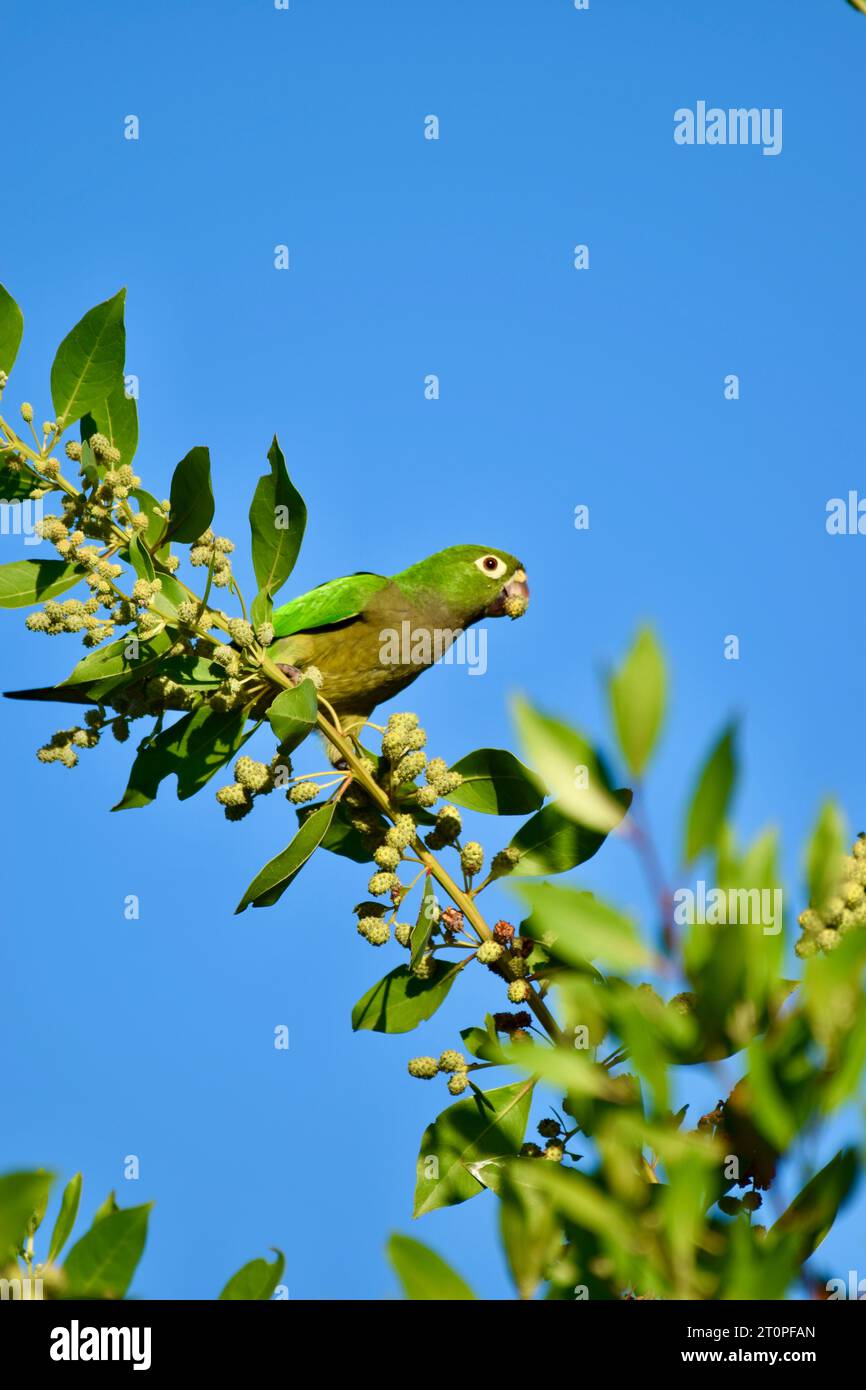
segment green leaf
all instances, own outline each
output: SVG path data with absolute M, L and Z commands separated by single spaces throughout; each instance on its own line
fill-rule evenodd
M 153 638 L 130 645 L 133 640 L 130 636 L 124 636 L 107 645 L 90 652 L 78 662 L 68 677 L 60 684 L 60 688 L 78 684 L 111 679 L 117 677 L 130 675 L 139 676 L 147 671 L 171 645 L 171 639 L 165 632 L 156 634 Z M 126 653 L 136 650 L 139 654 L 134 658 Z
M 260 597 L 271 601 L 288 578 L 295 565 L 305 531 L 307 514 L 305 503 L 290 480 L 278 440 L 275 435 L 267 456 L 272 471 L 260 478 L 255 490 L 249 514 L 252 537 L 252 560 Z
M 691 1020 L 671 1009 L 666 1009 L 658 997 L 630 987 L 623 981 L 611 982 L 605 1004 L 608 1019 L 623 1048 L 629 1052 L 629 1069 L 651 1090 L 654 1113 L 668 1112 L 670 1105 L 670 1069 L 668 1064 L 671 1048 L 692 1040 L 695 1032 L 689 1027 Z
M 29 1231 L 34 1214 L 44 1211 L 54 1178 L 51 1173 L 40 1171 L 17 1172 L 0 1177 L 0 1264 L 4 1264 L 20 1247 Z
M 821 908 L 838 889 L 842 873 L 842 857 L 845 851 L 845 821 L 837 805 L 828 799 L 822 806 L 814 830 L 807 846 L 806 869 L 809 902 L 813 907 Z
M 503 1165 L 497 1191 L 500 1198 L 500 1230 L 505 1253 L 518 1294 L 523 1300 L 531 1299 L 540 1283 L 546 1276 L 547 1267 L 560 1251 L 562 1239 L 561 1228 L 552 1205 L 526 1177 L 528 1164 L 524 1159 L 509 1160 Z
M 15 473 L 11 468 L 0 463 L 0 501 L 8 504 L 29 499 L 32 491 L 38 485 L 32 474 L 23 470 Z
M 106 1217 L 120 1210 L 116 1200 L 116 1194 L 113 1189 L 103 1201 L 97 1209 L 94 1215 L 92 1224 L 95 1225 Z
M 163 780 L 174 772 L 177 776 L 177 794 L 180 801 L 195 795 L 234 754 L 243 740 L 246 715 L 243 710 L 217 711 L 203 707 L 185 715 L 175 723 L 140 743 L 125 793 L 113 810 L 139 808 L 153 801 Z
M 680 925 L 689 924 L 683 950 L 686 972 L 695 995 L 696 1021 L 699 1027 L 701 1060 L 717 1060 L 744 1047 L 754 1034 L 762 1032 L 766 1011 L 780 987 L 783 903 L 779 873 L 776 832 L 770 830 L 759 835 L 744 855 L 739 854 L 728 832 L 720 834 L 715 886 L 707 892 L 704 884 L 697 894 L 681 889 L 675 894 L 675 919 Z M 778 915 L 774 934 L 770 918 Z
M 537 940 L 559 961 L 580 967 L 590 960 L 615 970 L 635 968 L 648 963 L 649 954 L 629 919 L 589 894 L 567 888 L 545 884 L 527 884 L 518 886 L 517 892 L 530 905 L 532 915 L 521 929 Z
M 363 834 L 350 823 L 349 817 L 353 813 L 340 801 L 337 807 L 327 833 L 321 843 L 321 848 L 359 865 L 366 865 L 373 860 L 373 850 Z M 385 830 L 385 821 L 382 821 L 382 830 Z M 299 818 L 306 821 L 306 814 Z
M 250 608 L 250 621 L 253 627 L 257 631 L 260 625 L 272 622 L 273 614 L 273 602 L 267 594 L 259 592 L 253 598 Z
M 145 544 L 138 535 L 134 535 L 128 547 L 127 553 L 129 561 L 138 577 L 151 582 L 154 578 L 155 572 L 152 558 Z
M 67 1184 L 63 1193 L 60 1210 L 56 1219 L 51 1237 L 48 1254 L 48 1263 L 54 1263 L 72 1232 L 79 1207 L 82 1187 L 82 1175 L 79 1171 Z
M 523 1140 L 530 1108 L 533 1082 L 529 1080 L 511 1084 L 488 1092 L 473 1090 L 473 1095 L 448 1106 L 424 1132 L 418 1159 L 414 1212 L 417 1217 L 439 1208 L 458 1204 L 476 1195 L 483 1187 L 467 1166 L 493 1159 L 516 1155 Z
M 49 1193 L 45 1192 L 44 1196 L 33 1212 L 30 1229 L 34 1233 L 40 1228 L 45 1217 L 48 1204 Z M 37 1173 L 44 1174 L 46 1170 L 38 1168 Z M 50 1173 L 51 1183 L 53 1186 L 54 1175 Z
M 148 519 L 147 529 L 140 536 L 151 549 L 155 546 L 162 536 L 166 528 L 166 524 L 163 518 L 155 513 L 155 509 L 159 504 L 156 498 L 145 489 L 137 488 L 131 494 L 140 509 Z M 159 555 L 167 554 L 167 548 L 160 547 Z
M 559 803 L 552 801 L 522 826 L 511 840 L 509 847 L 518 851 L 520 857 L 509 876 L 544 876 L 567 871 L 592 858 L 607 838 L 606 832 L 592 829 L 578 823 L 561 811 Z M 627 789 L 613 792 L 613 797 L 619 804 L 621 818 L 631 805 L 632 795 Z
M 368 991 L 355 1005 L 352 1012 L 352 1030 L 367 1030 L 385 1033 L 406 1033 L 431 1017 L 444 1001 L 456 978 L 462 963 L 435 960 L 429 977 L 421 979 L 406 965 L 395 968 Z
M 295 688 L 283 690 L 272 702 L 268 709 L 268 718 L 283 753 L 288 754 L 295 750 L 316 725 L 317 713 L 317 692 L 312 680 L 304 679 Z
M 215 510 L 211 479 L 211 468 L 209 450 L 203 446 L 196 446 L 177 464 L 172 477 L 170 492 L 170 518 L 166 539 L 174 539 L 186 543 L 195 542 L 210 526 Z
M 107 434 L 121 455 L 121 464 L 130 466 L 137 451 L 139 439 L 139 430 L 137 400 L 126 392 L 125 382 L 121 381 L 104 403 L 104 414 L 96 413 L 97 422 L 104 420 L 102 432 Z
M 501 1058 L 504 1063 L 514 1066 L 543 1080 L 571 1097 L 585 1097 L 615 1100 L 617 1093 L 614 1082 L 605 1069 L 591 1060 L 585 1052 L 574 1047 L 558 1046 L 541 1048 L 527 1047 L 523 1044 L 513 1044 L 502 1049 Z
M 106 470 L 104 465 L 98 463 L 85 434 L 85 428 L 90 430 L 91 435 L 96 432 L 92 427 L 92 418 L 89 414 L 82 417 L 82 443 L 81 458 L 79 470 L 81 477 L 89 484 L 95 488 L 98 484 L 101 477 Z
M 159 673 L 182 685 L 187 690 L 207 692 L 212 691 L 221 684 L 225 677 L 225 670 L 206 657 L 190 653 L 181 653 L 162 660 Z
M 160 571 L 161 589 L 155 593 L 151 603 L 151 608 L 161 616 L 166 618 L 171 622 L 176 622 L 178 609 L 181 604 L 190 600 L 190 593 L 175 579 L 170 574 Z M 163 554 L 162 548 L 157 554 Z
M 71 588 L 80 581 L 86 572 L 84 568 L 58 560 L 45 559 L 41 560 L 23 560 L 0 566 L 0 607 L 11 608 L 32 605 L 54 597 Z
M 795 1242 L 790 1236 L 774 1242 L 767 1239 L 760 1226 L 752 1227 L 741 1217 L 727 1226 L 728 1247 L 720 1285 L 712 1297 L 716 1300 L 762 1302 L 785 1300 L 792 1284 L 797 1280 L 799 1264 Z
M 435 924 L 436 895 L 432 877 L 428 874 L 425 878 L 418 916 L 410 938 L 410 967 L 414 969 L 425 953 Z
M 448 799 L 465 808 L 493 815 L 527 814 L 538 809 L 544 800 L 544 789 L 536 775 L 507 750 L 485 748 L 471 752 L 457 762 L 451 770 L 463 776 L 463 783 L 449 795 Z
M 748 1045 L 748 1080 L 754 1116 L 760 1133 L 781 1153 L 785 1151 L 797 1133 L 796 1122 L 776 1081 L 763 1038 L 757 1038 Z
M 521 1179 L 524 1185 L 534 1188 L 547 1200 L 562 1219 L 580 1228 L 594 1232 L 608 1242 L 614 1242 L 629 1251 L 638 1241 L 638 1229 L 632 1222 L 627 1208 L 606 1193 L 593 1181 L 583 1173 L 541 1160 L 527 1160 Z
M 557 800 L 560 812 L 585 826 L 607 834 L 622 818 L 622 804 L 616 800 L 602 764 L 592 747 L 580 734 L 564 723 L 541 713 L 522 698 L 514 703 L 514 713 L 522 741 L 531 761 Z
M 98 405 L 93 407 L 82 420 L 82 432 L 86 420 L 88 424 L 86 438 L 98 431 L 105 435 L 120 453 L 122 465 L 130 465 L 137 449 L 139 436 L 137 405 L 135 400 L 126 394 L 124 379 L 121 375 L 108 397 Z
M 332 822 L 319 847 L 356 863 L 369 864 L 372 858 L 372 850 L 360 832 L 351 825 L 348 811 L 343 802 L 338 802 Z M 298 807 L 298 822 L 302 824 L 308 819 L 310 814 L 314 814 L 318 807 Z M 386 822 L 382 819 L 382 830 L 386 829 Z
M 23 316 L 19 306 L 4 286 L 0 285 L 0 370 L 10 373 L 16 359 L 23 334 Z
M 504 1062 L 504 1055 L 495 1035 L 491 1036 L 490 1032 L 477 1026 L 461 1030 L 460 1035 L 466 1049 L 471 1055 L 481 1060 L 496 1062 L 500 1064 Z
M 250 905 L 261 907 L 273 905 L 321 843 L 331 823 L 335 810 L 336 802 L 327 802 L 318 807 L 305 821 L 289 845 L 262 868 L 250 885 L 236 908 L 235 913 L 243 912 Z
M 107 1297 L 122 1299 L 126 1293 L 142 1254 L 147 1236 L 148 1216 L 154 1203 L 148 1203 L 140 1206 L 119 1210 L 105 1216 L 93 1225 L 70 1250 L 63 1267 L 72 1297 Z
M 737 762 L 735 742 L 737 726 L 731 725 L 722 734 L 710 752 L 702 769 L 688 810 L 685 837 L 685 860 L 690 863 L 706 850 L 715 848 L 723 829 L 736 778 Z
M 808 1259 L 829 1232 L 840 1208 L 850 1195 L 857 1178 L 859 1169 L 856 1150 L 850 1148 L 839 1151 L 832 1160 L 809 1181 L 769 1231 L 768 1239 L 793 1234 L 798 1242 L 800 1263 Z
M 60 345 L 51 369 L 51 392 L 57 421 L 65 427 L 80 419 L 84 414 L 96 411 L 112 396 L 123 379 L 125 349 L 124 304 L 126 292 L 123 288 L 112 298 L 90 310 L 71 331 Z
M 219 1300 L 229 1300 L 266 1301 L 271 1299 L 282 1277 L 285 1266 L 285 1260 L 281 1251 L 275 1249 L 276 1259 L 270 1263 L 263 1259 L 257 1259 L 246 1264 L 231 1277 L 219 1296 Z
M 638 634 L 619 671 L 612 675 L 609 682 L 609 694 L 614 724 L 618 740 L 630 772 L 638 777 L 643 773 L 653 752 L 664 720 L 667 682 L 664 657 L 651 628 L 642 628 Z
M 387 1250 L 388 1257 L 402 1285 L 406 1298 L 415 1301 L 463 1301 L 474 1300 L 476 1296 L 465 1282 L 444 1259 L 428 1246 L 407 1236 L 393 1234 L 388 1243 Z
M 866 993 L 863 979 L 866 962 L 866 932 L 861 928 L 844 934 L 835 949 L 807 960 L 803 983 L 802 996 L 812 1035 L 827 1047 L 829 1066 L 823 1082 L 820 1103 L 821 1112 L 826 1115 L 860 1090 L 866 1051 Z

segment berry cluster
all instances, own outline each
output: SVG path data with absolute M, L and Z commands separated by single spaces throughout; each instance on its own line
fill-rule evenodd
M 532 972 L 528 960 L 537 944 L 531 939 L 517 936 L 513 925 L 501 919 L 494 926 L 492 939 L 483 942 L 477 949 L 476 959 L 507 982 L 507 996 L 510 1003 L 517 1004 L 524 1002 L 529 998 L 531 991 L 529 981 Z
M 461 1095 L 469 1085 L 468 1073 L 471 1068 L 461 1053 L 451 1048 L 442 1052 L 438 1060 L 431 1056 L 422 1056 L 411 1059 L 408 1064 L 409 1074 L 415 1078 L 427 1080 L 434 1078 L 439 1072 L 450 1076 L 447 1084 L 450 1093 L 456 1096 Z
M 215 536 L 212 530 L 208 529 L 194 542 L 189 555 L 190 564 L 194 567 L 207 567 L 211 573 L 214 586 L 220 588 L 232 587 L 233 575 L 229 557 L 236 547 L 228 537 Z M 252 629 L 249 628 L 249 641 L 241 645 L 249 645 L 253 638 Z M 250 624 L 244 623 L 244 627 L 248 628 Z M 237 622 L 245 621 L 238 618 Z
M 78 467 L 77 484 L 65 477 L 58 454 L 65 422 L 46 421 L 38 434 L 32 404 L 24 402 L 20 411 L 26 430 L 16 431 L 0 420 L 0 452 L 5 472 L 19 478 L 21 493 L 38 502 L 52 494 L 57 503 L 57 513 L 39 517 L 35 530 L 67 564 L 74 565 L 90 592 L 86 600 L 49 598 L 25 619 L 28 630 L 48 635 L 79 633 L 87 649 L 99 647 L 123 628 L 133 629 L 120 639 L 152 643 L 165 632 L 170 640 L 159 649 L 159 670 L 153 660 L 144 661 L 140 677 L 128 670 L 105 693 L 119 720 L 111 721 L 118 736 L 128 720 L 168 710 L 196 710 L 204 701 L 216 712 L 245 708 L 256 715 L 265 709 L 274 687 L 261 670 L 264 651 L 274 639 L 273 625 L 265 620 L 254 629 L 246 617 L 234 617 L 206 605 L 211 588 L 237 590 L 230 559 L 235 543 L 208 528 L 192 542 L 189 557 L 192 568 L 207 568 L 205 595 L 201 599 L 175 576 L 181 561 L 170 549 L 173 530 L 170 500 L 157 501 L 141 489 L 141 480 L 114 440 L 89 425 L 80 441 L 71 439 L 63 444 L 66 460 Z M 39 751 L 40 760 L 73 767 L 96 724 L 61 730 Z M 252 797 L 227 789 L 221 800 L 235 819 L 248 811 Z M 177 659 L 191 657 L 214 666 L 201 682 L 191 679 Z M 109 722 L 100 704 L 94 716 L 99 725 Z M 123 560 L 134 572 L 125 583 Z M 213 628 L 226 635 L 226 642 L 213 634 Z M 134 663 L 137 653 L 125 658 Z
M 520 1150 L 520 1157 L 537 1159 L 538 1158 L 553 1162 L 561 1163 L 567 1153 L 566 1147 L 567 1137 L 559 1121 L 552 1118 L 544 1118 L 537 1124 L 538 1134 L 546 1140 L 543 1150 L 537 1143 L 530 1141 L 523 1144 Z M 573 1159 L 581 1156 L 568 1154 Z
M 130 737 L 128 723 L 123 716 L 109 718 L 103 708 L 86 711 L 84 718 L 84 726 L 77 726 L 56 732 L 47 743 L 37 750 L 37 758 L 44 763 L 56 762 L 68 768 L 76 767 L 80 751 L 97 747 L 104 727 L 110 727 L 116 740 L 122 743 Z
M 843 856 L 840 866 L 838 889 L 821 905 L 812 904 L 797 918 L 803 934 L 795 945 L 796 955 L 805 959 L 835 949 L 844 935 L 856 927 L 866 925 L 866 833 L 861 833 L 854 842 L 850 855 Z
M 238 758 L 234 767 L 234 782 L 219 789 L 216 794 L 216 800 L 224 808 L 227 820 L 240 820 L 250 812 L 256 796 L 268 794 L 291 777 L 291 762 L 277 750 L 269 765 L 244 755 Z

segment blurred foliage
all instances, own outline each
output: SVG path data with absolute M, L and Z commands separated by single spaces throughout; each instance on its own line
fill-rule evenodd
M 125 1300 L 145 1247 L 152 1203 L 126 1208 L 119 1207 L 112 1191 L 96 1211 L 90 1226 L 69 1249 L 64 1259 L 60 1258 L 75 1229 L 82 1191 L 82 1174 L 76 1174 L 63 1188 L 61 1201 L 50 1235 L 43 1239 L 42 1227 L 56 1176 L 44 1170 L 0 1175 L 0 1299 L 20 1301 L 97 1299 L 104 1300 Z M 219 1297 L 230 1300 L 266 1300 L 272 1297 L 284 1273 L 284 1256 L 277 1250 L 275 1261 L 255 1260 L 244 1266 L 229 1280 Z M 43 1255 L 37 1254 L 37 1246 L 43 1246 Z
M 733 725 L 718 737 L 699 768 L 684 817 L 682 884 L 699 871 L 711 884 L 663 893 L 659 909 L 668 912 L 667 955 L 656 955 L 631 915 L 576 887 L 535 882 L 518 889 L 527 910 L 518 937 L 533 942 L 531 979 L 554 1009 L 555 1030 L 546 1037 L 502 1014 L 463 1031 L 463 1043 L 480 1062 L 468 1064 L 472 1095 L 447 1108 L 422 1136 L 415 1215 L 492 1191 L 500 1204 L 502 1243 L 517 1293 L 521 1298 L 782 1299 L 811 1279 L 802 1269 L 830 1230 L 860 1177 L 863 1156 L 855 1146 L 844 1148 L 807 1180 L 776 1222 L 762 1222 L 764 1202 L 787 1168 L 801 1174 L 808 1161 L 803 1139 L 820 1135 L 828 1119 L 861 1096 L 866 1052 L 866 933 L 855 920 L 811 951 L 801 980 L 784 975 L 786 934 L 777 832 L 769 829 L 741 849 L 728 818 L 740 768 Z M 562 812 L 598 829 L 611 780 L 610 761 L 586 736 L 520 703 L 517 715 L 529 759 L 557 791 Z M 658 642 L 644 629 L 608 685 L 613 726 L 625 768 L 643 776 L 658 742 L 669 681 Z M 805 849 L 806 891 L 814 904 L 840 892 L 862 901 L 852 884 L 866 865 L 866 840 L 857 840 L 852 856 L 844 856 L 844 826 L 836 806 L 825 804 Z M 534 1141 L 514 1132 L 520 1082 L 484 1093 L 471 1080 L 475 1066 L 517 1068 L 541 1097 L 559 1096 Z M 740 1074 L 709 1113 L 691 1120 L 678 1098 L 680 1070 L 698 1068 L 713 1078 L 724 1059 Z M 420 1270 L 431 1252 L 411 1242 L 395 1265 L 407 1297 L 416 1297 Z M 562 796 L 579 757 L 592 768 L 590 787 Z M 647 832 L 628 817 L 618 832 L 645 849 Z M 799 919 L 814 941 L 808 908 Z

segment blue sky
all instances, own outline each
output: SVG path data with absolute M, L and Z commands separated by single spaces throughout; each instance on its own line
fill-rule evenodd
M 3 117 L 8 167 L 0 276 L 24 307 L 27 335 L 7 400 L 29 399 L 48 418 L 47 374 L 55 344 L 87 307 L 128 285 L 129 369 L 141 378 L 139 471 L 161 497 L 177 460 L 195 443 L 211 446 L 220 530 L 238 540 L 247 579 L 246 510 L 275 430 L 311 515 L 293 591 L 360 568 L 393 571 L 443 546 L 469 540 L 520 554 L 534 591 L 526 620 L 491 625 L 486 677 L 447 667 L 426 675 L 411 694 L 435 752 L 452 759 L 479 745 L 514 745 L 507 698 L 520 689 L 597 736 L 609 737 L 599 677 L 645 618 L 655 623 L 674 670 L 671 720 L 649 788 L 649 809 L 674 882 L 683 805 L 703 750 L 732 713 L 743 716 L 743 774 L 734 809 L 744 838 L 773 822 L 783 830 L 790 901 L 801 900 L 801 847 L 824 793 L 836 792 L 854 830 L 865 824 L 861 744 L 866 672 L 860 652 L 864 537 L 826 535 L 825 503 L 862 485 L 863 184 L 859 169 L 866 21 L 840 0 L 731 0 L 723 6 L 620 0 L 577 12 L 568 0 L 407 5 L 293 0 L 285 13 L 262 1 L 72 7 L 50 0 L 3 17 L 3 51 L 28 77 Z M 447 1096 L 405 1076 L 407 1058 L 448 1045 L 498 999 L 480 971 L 415 1035 L 351 1034 L 351 1004 L 396 958 L 357 939 L 349 908 L 364 893 L 364 869 L 321 855 L 276 909 L 233 917 L 232 907 L 254 872 L 285 842 L 290 819 L 276 798 L 239 825 L 227 825 L 209 793 L 181 806 L 167 787 L 149 810 L 107 814 L 125 783 L 131 748 L 101 747 L 74 774 L 37 765 L 32 752 L 64 719 L 46 706 L 0 708 L 5 745 L 4 1032 L 16 1055 L 0 1079 L 4 1124 L 0 1168 L 40 1164 L 85 1175 L 85 1213 L 114 1186 L 124 1204 L 155 1198 L 150 1240 L 133 1289 L 146 1297 L 210 1297 L 244 1259 L 283 1247 L 291 1297 L 373 1298 L 396 1293 L 382 1250 L 390 1230 L 408 1230 L 418 1139 Z M 489 1297 L 507 1296 L 490 1198 L 419 1221 L 415 1227 Z M 783 108 L 783 152 L 675 145 L 673 112 L 696 104 Z M 6 686 L 54 683 L 78 656 L 75 638 L 45 642 L 5 615 Z M 646 913 L 648 896 L 626 845 L 612 842 L 576 881 Z M 833 1273 L 864 1266 L 863 1198 L 820 1260 Z M 494 850 L 512 830 L 485 819 L 478 836 Z M 141 896 L 141 921 L 123 919 L 126 894 Z M 741 660 L 722 660 L 727 633 L 740 636 Z M 289 1025 L 289 1053 L 273 1050 L 273 1027 Z M 572 268 L 575 244 L 590 245 L 590 270 Z M 124 1182 L 123 1159 L 138 1154 L 141 1179 Z M 291 270 L 274 270 L 275 245 L 289 245 Z M 740 400 L 723 399 L 726 374 L 740 376 Z M 590 506 L 590 530 L 574 530 L 575 505 Z M 122 138 L 126 115 L 140 117 L 140 140 Z M 441 120 L 439 141 L 422 138 L 427 114 Z M 440 400 L 424 400 L 427 374 L 440 376 Z M 715 1081 L 684 1099 L 715 1103 Z

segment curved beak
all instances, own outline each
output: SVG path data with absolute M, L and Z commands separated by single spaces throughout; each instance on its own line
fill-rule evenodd
M 530 594 L 525 571 L 519 567 L 487 607 L 486 614 L 491 617 L 507 615 L 512 618 L 521 617 L 528 607 Z

